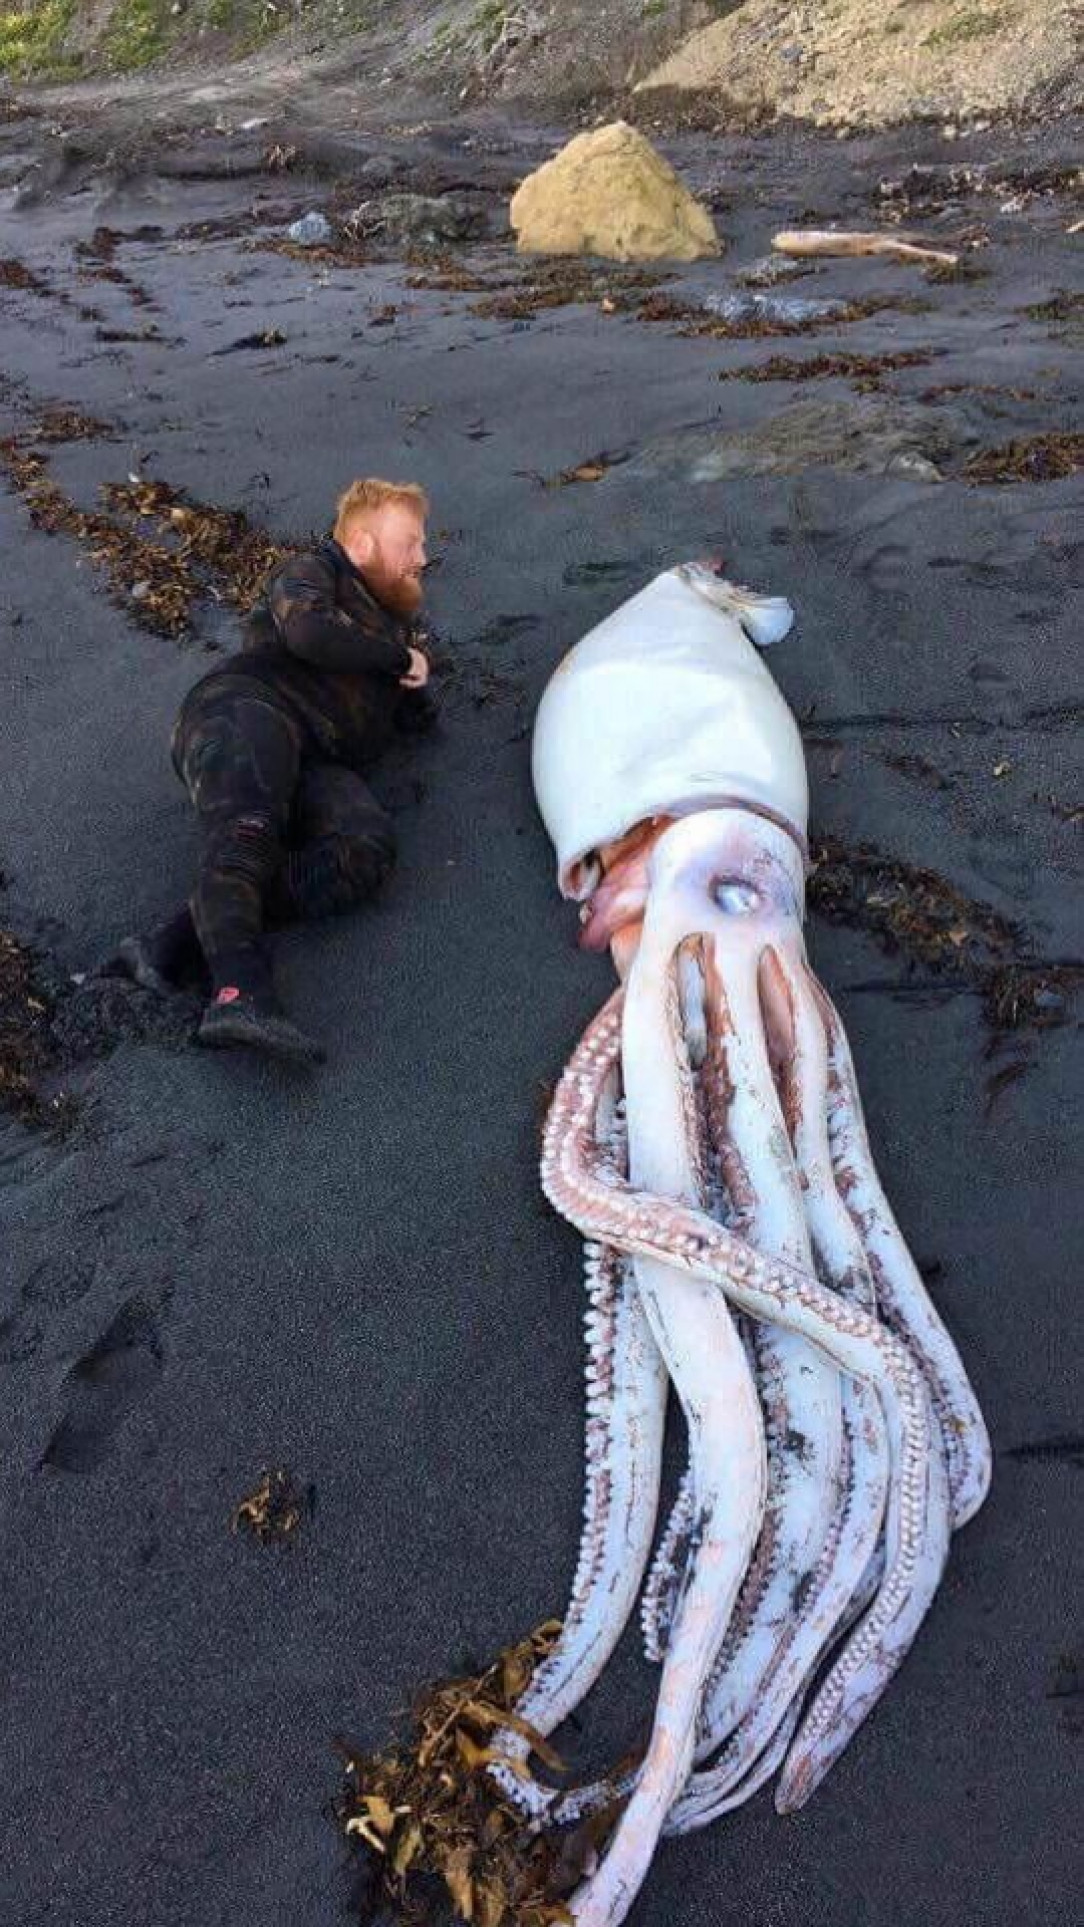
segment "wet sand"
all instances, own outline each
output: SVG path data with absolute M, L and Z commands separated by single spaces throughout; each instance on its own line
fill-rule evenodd
M 290 1007 L 330 1044 L 330 1065 L 308 1078 L 189 1048 L 184 1020 L 124 1042 L 118 1015 L 95 1003 L 45 1087 L 73 1094 L 75 1121 L 62 1137 L 13 1119 L 0 1128 L 0 1519 L 5 1779 L 0 1914 L 14 1926 L 78 1920 L 81 1927 L 316 1927 L 344 1917 L 349 1884 L 327 1804 L 338 1788 L 333 1736 L 376 1745 L 420 1680 L 493 1651 L 563 1605 L 576 1554 L 582 1425 L 577 1240 L 543 1208 L 535 1175 L 539 1107 L 572 1042 L 609 987 L 609 964 L 577 954 L 529 789 L 527 732 L 535 701 L 562 649 L 660 567 L 710 548 L 752 585 L 791 596 L 800 620 L 772 664 L 807 733 L 816 833 L 928 872 L 1021 928 L 1013 953 L 1061 966 L 1074 958 L 1081 481 L 970 483 L 962 471 L 976 451 L 1080 426 L 1078 316 L 1032 312 L 1072 285 L 1080 246 L 1064 194 L 968 194 L 948 216 L 907 216 L 935 239 L 985 223 L 984 278 L 933 285 L 903 264 L 834 261 L 792 285 L 799 296 L 887 298 L 868 318 L 794 337 L 721 339 L 645 318 L 638 296 L 480 316 L 484 291 L 408 285 L 434 272 L 393 257 L 350 268 L 246 248 L 328 194 L 304 177 L 112 184 L 92 173 L 81 191 L 4 215 L 1 250 L 42 284 L 5 287 L 5 430 L 30 445 L 45 404 L 74 406 L 112 431 L 44 450 L 65 499 L 91 510 L 101 483 L 156 478 L 293 540 L 324 524 L 336 489 L 358 471 L 416 477 L 434 496 L 433 618 L 445 642 L 443 731 L 376 777 L 398 820 L 402 866 L 383 900 L 356 918 L 280 940 L 277 955 Z M 936 1607 L 896 1684 L 807 1811 L 784 1822 L 764 1796 L 706 1833 L 663 1850 L 634 1917 L 641 1927 L 884 1927 L 906 1916 L 933 1927 L 1073 1919 L 1079 1898 L 1073 1771 L 1080 1739 L 1079 1326 L 1075 1019 L 991 1032 L 977 978 L 933 962 L 844 906 L 840 921 L 814 915 L 812 951 L 849 1024 L 886 1186 L 972 1372 L 998 1451 L 992 1499 L 958 1542 Z M 33 528 L 15 490 L 2 500 L 0 922 L 41 953 L 58 986 L 187 890 L 194 844 L 166 745 L 177 701 L 233 634 L 229 607 L 200 601 L 188 639 L 150 633 L 111 597 L 86 543 Z M 950 146 L 918 133 L 841 143 L 792 136 L 674 145 L 693 185 L 714 192 L 726 257 L 668 278 L 665 294 L 696 308 L 802 217 L 867 225 L 877 181 L 923 162 L 1052 166 L 1072 144 L 1063 132 Z M 497 185 L 534 159 L 490 132 L 480 145 L 417 141 L 398 147 L 407 186 Z M 605 1683 L 575 1754 L 599 1764 L 636 1740 L 651 1709 L 653 1678 L 630 1649 Z M 306 1498 L 301 1525 L 281 1546 L 230 1533 L 232 1509 L 270 1466 L 288 1466 Z M 718 380 L 773 356 L 908 354 L 933 358 L 885 371 L 872 397 L 846 379 Z M 934 438 L 942 482 L 878 471 L 871 401 L 918 453 Z M 107 262 L 126 276 L 83 280 L 76 246 L 104 224 L 123 236 Z M 455 256 L 487 285 L 517 270 L 493 237 Z M 284 343 L 222 354 L 238 338 L 271 329 Z M 603 454 L 600 479 L 545 485 Z M 790 435 L 765 424 L 815 401 Z M 832 432 L 833 465 L 808 459 Z

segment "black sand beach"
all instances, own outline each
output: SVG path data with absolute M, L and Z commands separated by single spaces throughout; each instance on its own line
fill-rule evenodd
M 3 216 L 4 395 L 9 477 L 0 524 L 0 925 L 30 949 L 53 1015 L 36 1105 L 0 1125 L 0 1675 L 3 1697 L 0 1917 L 12 1927 L 319 1927 L 346 1918 L 349 1874 L 328 1808 L 339 1787 L 334 1738 L 378 1745 L 420 1681 L 493 1652 L 563 1606 L 578 1539 L 582 1416 L 578 1242 L 542 1205 L 535 1172 L 544 1093 L 610 981 L 608 962 L 579 955 L 528 786 L 528 732 L 536 698 L 562 650 L 660 567 L 712 548 L 748 583 L 792 597 L 799 622 L 772 665 L 808 736 L 815 848 L 834 838 L 811 920 L 811 949 L 846 1016 L 886 1186 L 972 1372 L 998 1455 L 990 1503 L 957 1542 L 937 1604 L 898 1680 L 807 1811 L 782 1821 L 767 1798 L 661 1854 L 633 1919 L 642 1927 L 1025 1927 L 1078 1918 L 1081 1644 L 1078 1034 L 1068 970 L 1078 953 L 1080 478 L 981 480 L 964 468 L 982 450 L 1080 429 L 1077 206 L 1056 184 L 1073 144 L 1067 128 L 948 144 L 931 134 L 678 141 L 667 151 L 714 203 L 727 254 L 651 287 L 600 267 L 559 307 L 506 287 L 496 315 L 475 311 L 502 282 L 531 279 L 499 236 L 454 251 L 456 275 L 380 243 L 363 266 L 265 251 L 286 220 L 333 197 L 302 171 L 232 181 L 101 175 Z M 331 1063 L 311 1078 L 191 1048 L 192 1009 L 162 1014 L 141 991 L 76 985 L 124 931 L 165 911 L 188 889 L 193 831 L 166 745 L 178 699 L 235 632 L 228 603 L 197 599 L 188 636 L 153 634 L 154 596 L 121 564 L 119 606 L 86 538 L 30 525 L 26 452 L 37 449 L 76 512 L 131 476 L 243 514 L 284 543 L 325 525 L 335 491 L 357 472 L 418 478 L 434 497 L 433 618 L 443 640 L 444 729 L 375 779 L 398 820 L 402 866 L 384 898 L 365 915 L 279 942 L 282 983 L 297 1018 L 328 1041 Z M 985 226 L 977 277 L 929 283 L 914 266 L 830 262 L 779 292 L 886 303 L 864 317 L 781 338 L 680 332 L 711 319 L 701 306 L 800 218 L 868 225 L 881 179 L 968 162 L 981 181 L 905 218 L 935 239 Z M 550 142 L 490 128 L 381 138 L 408 188 L 471 190 L 491 209 Z M 584 1765 L 633 1744 L 652 1706 L 652 1676 L 630 1650 L 581 1739 Z M 281 1545 L 230 1532 L 231 1515 L 266 1467 L 297 1481 L 302 1521 Z M 915 353 L 928 361 L 804 380 L 718 379 L 771 358 Z M 42 410 L 63 405 L 109 432 L 42 442 Z M 598 457 L 599 479 L 556 480 Z M 863 843 L 896 869 L 863 869 Z

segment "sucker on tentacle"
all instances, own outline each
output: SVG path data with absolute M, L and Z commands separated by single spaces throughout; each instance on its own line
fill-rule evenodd
M 642 1601 L 641 1618 L 645 1658 L 659 1664 L 664 1656 L 685 1566 L 690 1553 L 695 1523 L 695 1500 L 691 1472 L 688 1467 L 683 1475 L 673 1507 L 650 1570 Z

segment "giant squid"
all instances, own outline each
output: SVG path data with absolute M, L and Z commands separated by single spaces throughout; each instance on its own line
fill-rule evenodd
M 531 752 L 537 803 L 556 850 L 559 890 L 580 906 L 582 946 L 611 952 L 619 984 L 571 1054 L 548 1112 L 542 1160 L 543 1191 L 585 1239 L 587 1364 L 586 1486 L 582 1540 L 562 1633 L 517 1706 L 521 1724 L 501 1736 L 496 1778 L 540 1829 L 620 1804 L 608 1845 L 569 1903 L 579 1927 L 618 1927 L 643 1882 L 660 1836 L 704 1826 L 775 1777 L 778 1810 L 800 1808 L 825 1776 L 896 1673 L 933 1599 L 953 1534 L 981 1507 L 991 1475 L 988 1434 L 963 1366 L 893 1218 L 871 1156 L 850 1048 L 836 1008 L 811 969 L 802 936 L 809 794 L 799 730 L 760 653 L 793 624 L 789 604 L 736 587 L 711 564 L 689 563 L 665 572 L 588 634 L 559 664 L 539 707 Z M 560 1792 L 529 1772 L 530 1733 L 553 1734 L 598 1680 L 640 1601 L 646 1652 L 661 1665 L 651 1736 L 636 1767 Z M 658 1535 L 664 1419 L 672 1384 L 687 1424 L 688 1470 Z

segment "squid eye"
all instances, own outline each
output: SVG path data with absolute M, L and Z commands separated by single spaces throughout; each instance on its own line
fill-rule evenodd
M 721 877 L 714 879 L 710 892 L 719 907 L 729 915 L 747 915 L 758 907 L 760 900 L 758 891 L 744 880 Z

